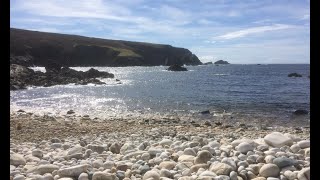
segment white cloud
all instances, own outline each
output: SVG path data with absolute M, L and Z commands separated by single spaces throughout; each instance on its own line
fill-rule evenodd
M 222 39 L 231 39 L 238 38 L 250 35 L 250 34 L 254 34 L 261 33 L 268 31 L 273 31 L 286 29 L 295 27 L 296 26 L 281 24 L 274 24 L 276 25 L 266 26 L 262 26 L 245 29 L 228 33 L 225 34 L 217 37 L 217 38 Z

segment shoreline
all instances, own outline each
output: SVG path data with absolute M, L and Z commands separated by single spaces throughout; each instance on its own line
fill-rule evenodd
M 249 179 L 258 180 L 265 180 L 269 177 L 276 177 L 280 179 L 289 178 L 299 179 L 304 178 L 310 180 L 310 128 L 277 127 L 261 129 L 243 124 L 233 125 L 214 123 L 186 123 L 175 120 L 117 119 L 110 120 L 92 119 L 88 116 L 80 118 L 74 115 L 62 116 L 35 116 L 31 113 L 21 112 L 23 113 L 11 113 L 10 118 L 10 173 L 11 179 L 23 179 L 30 180 L 35 179 L 96 180 L 101 179 L 124 180 L 134 179 L 139 180 L 153 179 L 158 180 L 170 180 L 220 179 L 239 180 Z
M 138 130 L 142 130 L 146 132 L 156 127 L 162 129 L 166 129 L 184 132 L 193 132 L 197 133 L 202 132 L 224 132 L 227 134 L 233 132 L 244 132 L 243 136 L 254 137 L 257 135 L 263 135 L 275 131 L 287 133 L 289 132 L 309 138 L 310 134 L 310 129 L 308 125 L 303 127 L 286 125 L 287 126 L 267 126 L 250 123 L 234 122 L 209 121 L 204 120 L 200 121 L 182 121 L 178 119 L 170 118 L 155 119 L 141 118 L 130 118 L 132 119 L 115 118 L 105 119 L 93 118 L 88 115 L 78 116 L 74 114 L 61 116 L 51 116 L 45 115 L 41 116 L 26 112 L 10 113 L 10 140 L 17 142 L 21 141 L 24 142 L 33 142 L 41 140 L 48 140 L 57 136 L 60 138 L 65 138 L 69 136 L 82 137 L 80 136 L 92 135 L 110 132 L 110 133 L 119 132 L 123 132 L 131 134 Z M 18 129 L 17 126 L 21 126 Z

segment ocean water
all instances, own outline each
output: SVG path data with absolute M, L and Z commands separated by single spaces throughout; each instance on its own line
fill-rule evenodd
M 62 115 L 71 109 L 81 115 L 87 114 L 91 117 L 106 118 L 178 118 L 182 120 L 205 120 L 237 122 L 274 124 L 287 125 L 291 124 L 308 126 L 310 120 L 309 115 L 296 117 L 291 114 L 298 109 L 304 109 L 309 111 L 310 107 L 310 65 L 297 64 L 289 65 L 228 65 L 186 66 L 189 71 L 185 72 L 174 72 L 166 71 L 167 66 L 149 67 L 93 67 L 99 70 L 114 73 L 115 79 L 101 79 L 107 85 L 61 85 L 50 87 L 31 87 L 25 90 L 10 91 L 10 102 L 11 112 L 21 109 L 38 114 L 52 115 L 57 114 Z M 300 78 L 290 78 L 286 76 L 294 71 L 304 76 Z M 85 71 L 91 67 L 73 67 L 73 69 Z M 204 115 L 198 112 L 209 110 L 210 114 Z M 34 67 L 33 69 L 43 71 L 44 67 Z M 114 80 L 119 79 L 121 84 Z

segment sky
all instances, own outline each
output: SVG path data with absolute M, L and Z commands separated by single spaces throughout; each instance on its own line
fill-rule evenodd
M 76 0 L 26 0 L 10 0 L 10 27 L 24 29 L 78 35 L 101 38 L 167 44 L 177 47 L 187 48 L 203 62 L 214 62 L 221 59 L 234 64 L 253 64 L 257 63 L 272 64 L 310 64 L 310 0 L 195 0 Z

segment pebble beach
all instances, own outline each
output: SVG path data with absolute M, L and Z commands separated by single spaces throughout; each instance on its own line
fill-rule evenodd
M 10 114 L 10 178 L 15 180 L 119 180 L 139 179 L 146 180 L 167 180 L 171 179 L 184 180 L 208 179 L 225 180 L 310 180 L 310 131 L 308 127 L 263 127 L 249 126 L 245 124 L 227 124 L 211 122 L 188 123 L 175 120 L 123 119 L 100 119 L 87 116 L 79 116 L 75 114 L 63 116 L 39 116 L 23 111 Z

